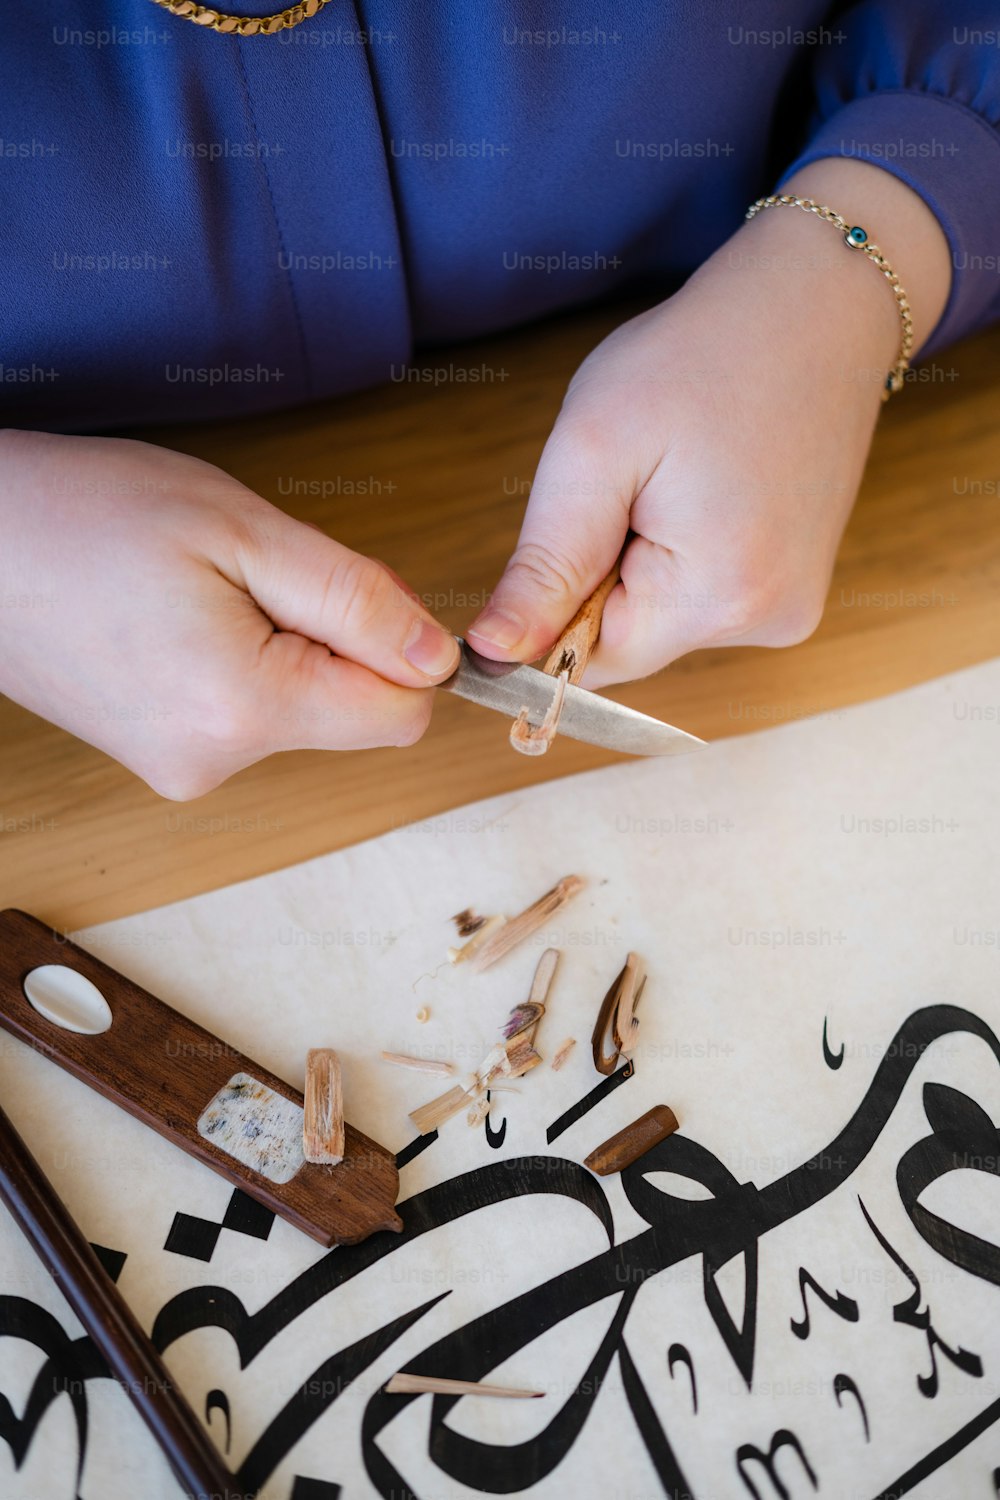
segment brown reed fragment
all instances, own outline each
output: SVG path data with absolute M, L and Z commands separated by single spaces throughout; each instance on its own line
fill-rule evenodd
M 660 1103 L 604 1142 L 586 1157 L 584 1165 L 597 1174 L 602 1176 L 622 1171 L 678 1129 L 678 1121 L 672 1109 Z

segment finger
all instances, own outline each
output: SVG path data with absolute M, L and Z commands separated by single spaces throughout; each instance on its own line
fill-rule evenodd
M 691 650 L 715 643 L 719 636 L 723 611 L 711 585 L 694 577 L 689 563 L 671 549 L 636 536 L 629 544 L 622 559 L 621 582 L 607 599 L 598 644 L 581 683 L 590 689 L 649 675 Z
M 371 558 L 376 565 L 383 569 L 397 586 L 412 600 L 419 605 L 421 602 L 420 597 L 417 593 L 390 565 L 380 558 Z
M 241 560 L 246 584 L 256 601 L 279 628 L 305 637 L 403 687 L 424 687 L 448 677 L 458 664 L 458 643 L 383 566 L 272 508 L 254 516 L 253 543 Z
M 433 701 L 433 688 L 403 688 L 350 660 L 331 655 L 326 647 L 289 632 L 277 632 L 270 637 L 261 653 L 253 698 L 260 707 L 260 729 L 268 751 L 298 749 L 332 749 L 343 750 L 410 745 L 420 738 L 429 723 Z
M 580 605 L 609 572 L 621 549 L 628 527 L 630 506 L 637 487 L 634 470 L 605 439 L 599 441 L 578 422 L 561 419 L 545 447 L 532 489 L 517 547 L 488 605 L 467 632 L 471 644 L 481 653 L 495 659 L 533 660 L 550 648 Z

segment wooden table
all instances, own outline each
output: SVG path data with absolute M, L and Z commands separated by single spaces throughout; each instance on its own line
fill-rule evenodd
M 253 876 L 484 797 L 607 763 L 609 754 L 562 739 L 544 759 L 513 754 L 502 719 L 440 693 L 431 729 L 417 747 L 337 755 L 305 751 L 272 757 L 190 805 L 165 802 L 106 756 L 7 701 L 0 700 L 0 905 L 19 905 L 67 932 Z M 694 653 L 657 678 L 616 690 L 621 700 L 709 739 L 738 734 L 888 693 L 1000 653 L 1000 329 L 940 355 L 924 376 L 884 410 L 859 502 L 842 545 L 823 623 L 809 642 L 786 650 L 735 648 Z M 598 308 L 449 352 L 426 365 L 494 371 L 492 381 L 409 382 L 263 420 L 163 429 L 138 434 L 213 461 L 283 508 L 396 567 L 444 622 L 460 633 L 493 585 L 515 540 L 534 467 L 572 372 L 585 353 L 635 306 Z

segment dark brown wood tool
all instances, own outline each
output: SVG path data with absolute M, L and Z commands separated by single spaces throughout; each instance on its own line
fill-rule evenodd
M 336 1165 L 308 1163 L 301 1150 L 303 1095 L 259 1063 L 247 1057 L 37 919 L 14 908 L 0 912 L 0 1025 L 233 1183 L 323 1245 L 356 1243 L 378 1230 L 400 1231 L 403 1225 L 394 1207 L 399 1188 L 394 1154 L 347 1124 L 343 1161 Z M 97 1035 L 74 1032 L 40 1014 L 25 996 L 24 981 L 32 970 L 49 964 L 67 966 L 92 982 L 102 993 L 112 1012 L 111 1028 Z

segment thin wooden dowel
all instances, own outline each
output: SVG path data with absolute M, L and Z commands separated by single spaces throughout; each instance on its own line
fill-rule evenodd
M 214 1443 L 177 1387 L 166 1366 L 85 1237 L 4 1112 L 0 1108 L 0 1196 L 43 1263 L 163 1451 L 185 1493 L 194 1500 L 250 1500 L 236 1486 Z

